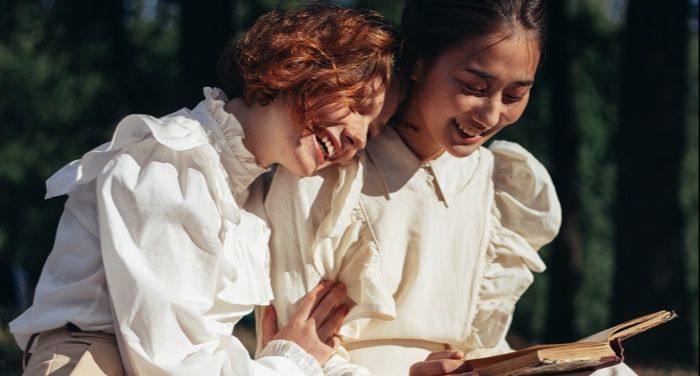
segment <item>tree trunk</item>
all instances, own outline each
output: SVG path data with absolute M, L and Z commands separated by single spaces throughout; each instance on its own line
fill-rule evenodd
M 575 58 L 577 39 L 566 10 L 566 1 L 552 1 L 550 7 L 550 29 L 548 53 L 546 62 L 550 76 L 552 119 L 551 148 L 552 176 L 559 195 L 563 213 L 562 227 L 559 236 L 554 240 L 548 268 L 549 280 L 548 315 L 544 339 L 551 342 L 570 341 L 575 335 L 573 323 L 576 314 L 574 300 L 581 281 L 581 264 L 583 244 L 579 226 L 581 216 L 577 159 L 578 159 L 578 119 L 576 107 L 576 89 Z
M 679 201 L 680 173 L 686 123 L 687 64 L 689 1 L 675 1 L 662 4 L 641 0 L 631 0 L 629 4 L 622 70 L 622 95 L 620 113 L 620 132 L 617 138 L 618 162 L 618 189 L 615 287 L 613 305 L 613 320 L 617 322 L 662 309 L 674 309 L 682 316 L 673 322 L 644 335 L 627 341 L 628 353 L 638 359 L 692 361 L 690 316 L 684 262 L 682 215 Z
M 232 5 L 230 0 L 181 0 L 181 39 L 180 58 L 182 69 L 181 78 L 180 103 L 186 106 L 193 106 L 202 99 L 202 88 L 206 86 L 218 86 L 217 65 L 219 56 L 228 40 L 233 36 Z

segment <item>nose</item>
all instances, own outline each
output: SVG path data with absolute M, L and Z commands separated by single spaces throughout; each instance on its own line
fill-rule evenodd
M 472 117 L 474 121 L 485 129 L 489 129 L 495 126 L 500 122 L 501 112 L 501 102 L 495 98 L 487 97 L 483 97 L 481 102 L 472 111 Z
M 360 126 L 352 127 L 344 127 L 342 134 L 344 139 L 343 142 L 345 147 L 351 148 L 355 150 L 360 150 L 365 148 L 368 133 L 369 121 L 367 121 Z

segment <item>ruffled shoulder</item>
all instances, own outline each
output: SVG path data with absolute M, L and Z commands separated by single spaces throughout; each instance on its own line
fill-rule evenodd
M 107 163 L 118 153 L 126 147 L 151 136 L 160 144 L 172 149 L 180 151 L 192 149 L 207 143 L 208 138 L 205 132 L 197 121 L 187 117 L 188 111 L 184 109 L 159 119 L 146 115 L 129 115 L 119 122 L 114 133 L 111 141 L 100 146 L 85 154 L 81 159 L 73 161 L 62 168 L 49 178 L 46 183 L 47 189 L 46 199 L 70 193 L 75 187 L 92 181 L 99 175 Z
M 518 144 L 497 140 L 490 147 L 493 163 L 494 200 L 489 217 L 490 225 L 490 234 L 477 302 L 468 342 L 464 347 L 474 350 L 467 356 L 476 357 L 502 353 L 509 350 L 505 337 L 511 322 L 516 303 L 533 281 L 533 272 L 542 272 L 547 268 L 536 250 L 553 239 L 558 232 L 561 220 L 561 208 L 551 178 L 542 164 Z
M 545 167 L 531 154 L 518 144 L 504 141 L 494 141 L 490 148 L 494 156 L 494 171 L 493 176 L 495 192 L 495 214 L 504 228 L 514 232 L 520 236 L 535 250 L 550 242 L 558 233 L 561 223 L 561 208 L 555 188 L 550 176 Z

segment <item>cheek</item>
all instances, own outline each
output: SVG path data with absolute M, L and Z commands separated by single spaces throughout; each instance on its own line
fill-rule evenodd
M 443 86 L 429 92 L 425 92 L 421 102 L 423 102 L 421 106 L 425 114 L 431 114 L 437 117 L 451 117 L 467 111 L 470 106 L 469 98 L 461 94 L 460 90 L 445 83 Z
M 521 117 L 524 112 L 527 103 L 519 103 L 511 108 L 503 114 L 502 118 L 505 125 L 511 124 L 517 121 Z
M 467 113 L 472 109 L 474 105 L 473 101 L 476 99 L 472 97 L 460 93 L 454 97 L 454 104 L 455 110 L 459 113 Z

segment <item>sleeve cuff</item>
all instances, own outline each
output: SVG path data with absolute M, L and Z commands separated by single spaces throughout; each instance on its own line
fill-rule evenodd
M 300 368 L 306 376 L 323 376 L 324 374 L 323 370 L 317 360 L 311 355 L 294 342 L 285 340 L 274 340 L 269 342 L 259 355 L 259 358 L 271 356 L 283 357 L 289 360 Z
M 324 372 L 328 376 L 370 376 L 369 372 L 366 368 L 350 363 L 347 358 L 340 355 L 341 354 L 337 354 L 332 357 L 329 360 L 323 367 Z

